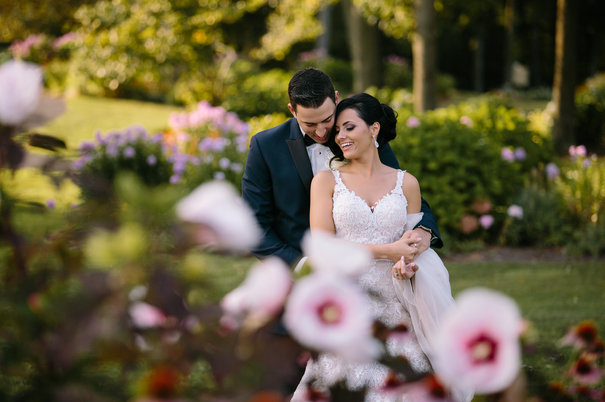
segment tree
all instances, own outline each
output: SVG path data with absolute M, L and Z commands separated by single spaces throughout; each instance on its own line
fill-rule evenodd
M 376 26 L 369 23 L 363 16 L 360 11 L 351 0 L 342 0 L 342 4 L 346 21 L 348 22 L 347 26 L 352 62 L 354 79 L 353 82 L 353 92 L 362 92 L 372 85 L 377 86 L 381 84 L 380 74 L 381 64 L 379 46 L 379 32 Z
M 552 136 L 556 152 L 562 155 L 566 153 L 569 146 L 574 143 L 575 97 L 575 54 L 574 50 L 576 21 L 576 5 L 574 0 L 557 0 L 556 38 L 555 45 L 555 67 L 553 89 L 553 99 L 555 107 Z
M 433 0 L 414 0 L 414 8 L 416 20 L 416 27 L 413 37 L 413 68 L 414 112 L 419 113 L 435 108 L 436 104 L 436 49 L 434 33 L 435 31 L 435 13 Z

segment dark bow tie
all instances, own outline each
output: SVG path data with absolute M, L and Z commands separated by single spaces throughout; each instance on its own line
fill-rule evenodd
M 309 146 L 318 143 L 315 140 L 308 135 L 304 135 L 303 138 L 304 142 L 307 147 Z

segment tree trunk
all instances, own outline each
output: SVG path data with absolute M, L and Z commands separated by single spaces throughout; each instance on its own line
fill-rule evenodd
M 515 18 L 515 0 L 506 0 L 505 9 L 505 26 L 506 32 L 504 62 L 504 89 L 512 89 L 512 73 L 513 53 L 513 49 L 515 38 L 515 26 L 514 22 Z
M 379 32 L 377 26 L 373 26 L 369 25 L 351 0 L 343 0 L 344 14 L 346 16 L 350 49 L 353 69 L 353 91 L 357 93 L 365 91 L 369 87 L 374 85 L 378 86 L 381 85 L 380 68 L 381 64 L 379 46 Z
M 414 0 L 414 8 L 416 20 L 416 29 L 413 36 L 413 81 L 414 103 L 414 111 L 419 114 L 436 107 L 436 49 L 434 31 L 435 33 L 435 12 L 433 4 L 433 0 Z
M 486 30 L 484 24 L 480 24 L 476 31 L 474 43 L 474 83 L 473 87 L 475 92 L 482 93 L 485 89 L 485 34 Z
M 557 13 L 555 47 L 555 65 L 553 89 L 553 100 L 555 107 L 553 119 L 553 130 L 552 134 L 555 150 L 558 154 L 563 155 L 574 142 L 575 100 L 575 58 L 574 46 L 575 40 L 576 18 L 575 0 L 557 0 Z

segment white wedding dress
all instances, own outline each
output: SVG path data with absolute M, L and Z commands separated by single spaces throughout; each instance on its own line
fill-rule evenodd
M 435 333 L 442 313 L 453 304 L 448 271 L 434 250 L 430 249 L 420 255 L 416 260 L 419 269 L 411 280 L 397 280 L 392 277 L 393 262 L 389 260 L 376 260 L 358 280 L 361 287 L 372 294 L 371 313 L 389 328 L 405 323 L 411 336 L 387 340 L 386 353 L 392 356 L 404 356 L 416 372 L 430 372 L 431 336 Z M 423 214 L 407 215 L 407 201 L 402 190 L 404 171 L 398 170 L 396 186 L 371 207 L 344 184 L 338 170 L 332 170 L 336 181 L 333 197 L 333 218 L 337 236 L 360 244 L 387 244 L 400 239 L 405 230 L 413 228 Z M 409 401 L 413 399 L 381 392 L 390 370 L 378 362 L 360 364 L 345 362 L 336 356 L 323 353 L 315 360 L 309 361 L 303 377 L 291 401 L 305 401 L 305 383 L 313 381 L 320 387 L 327 387 L 343 379 L 349 388 L 354 390 L 367 386 L 366 401 Z M 465 397 L 460 400 L 471 400 Z

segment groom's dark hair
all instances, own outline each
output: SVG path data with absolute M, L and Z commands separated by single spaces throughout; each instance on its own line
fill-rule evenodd
M 289 83 L 288 90 L 288 94 L 291 105 L 295 111 L 298 105 L 309 108 L 319 108 L 329 96 L 335 103 L 335 90 L 332 82 L 329 76 L 321 70 L 310 67 L 296 72 L 292 77 Z

